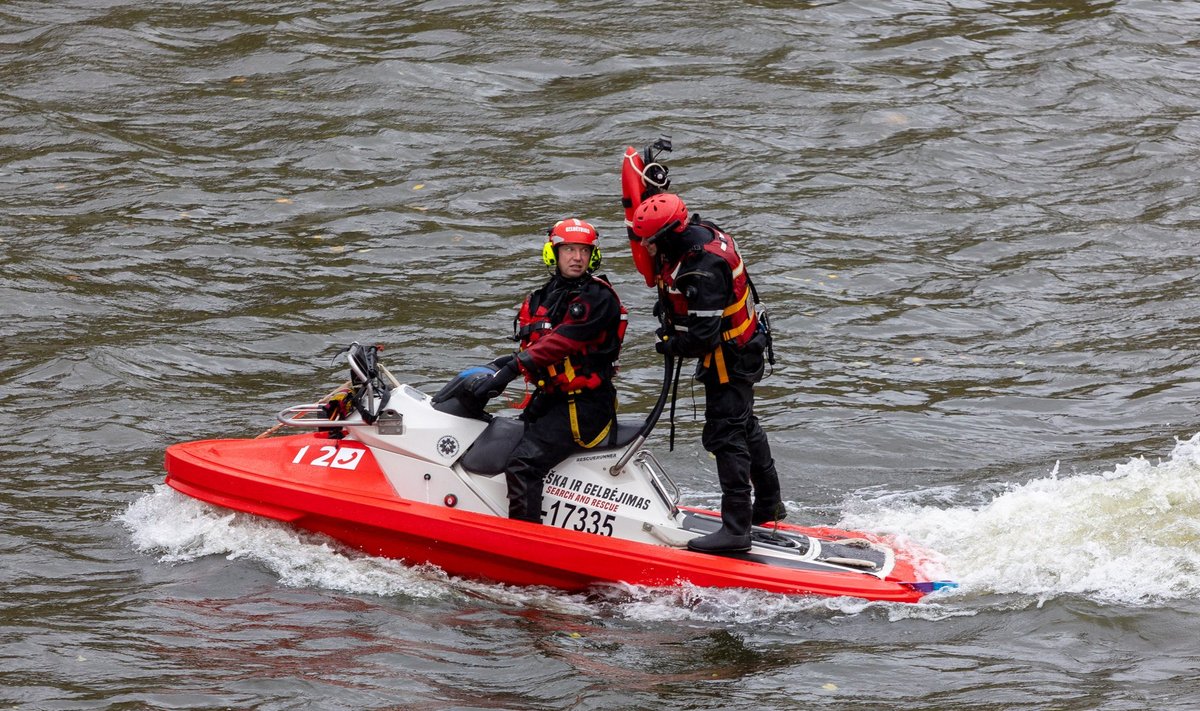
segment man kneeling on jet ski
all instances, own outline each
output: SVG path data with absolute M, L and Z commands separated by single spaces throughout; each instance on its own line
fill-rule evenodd
M 571 217 L 555 224 L 549 231 L 542 252 L 544 263 L 555 271 L 549 281 L 526 298 L 514 323 L 514 339 L 521 343 L 517 353 L 494 360 L 495 372 L 474 385 L 473 395 L 482 402 L 499 395 L 520 372 L 535 388 L 521 414 L 525 431 L 505 466 L 510 518 L 541 523 L 543 480 L 548 471 L 578 448 L 592 448 L 609 442 L 616 434 L 616 394 L 612 383 L 626 326 L 626 311 L 607 278 L 592 273 L 602 263 L 597 231 L 590 223 Z

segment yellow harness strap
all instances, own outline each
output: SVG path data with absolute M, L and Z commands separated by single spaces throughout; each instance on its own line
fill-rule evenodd
M 755 320 L 751 312 L 746 319 L 738 326 L 722 333 L 723 339 L 727 341 L 735 340 L 739 336 L 753 324 Z M 725 308 L 722 313 L 723 318 L 730 317 L 746 307 L 747 301 L 750 294 L 748 288 L 742 298 L 737 302 Z
M 602 442 L 608 435 L 614 422 L 610 420 L 596 438 L 587 443 L 583 442 L 579 426 L 576 406 L 574 397 L 569 398 L 569 413 L 572 435 L 576 444 L 586 449 L 593 448 Z
M 729 377 L 725 362 L 723 351 L 723 345 L 718 345 L 715 350 L 705 355 L 702 362 L 705 368 L 712 367 L 715 360 L 715 365 L 718 375 L 718 379 L 721 384 L 725 384 L 729 382 Z
M 563 375 L 564 385 L 573 382 L 575 378 L 575 371 L 569 357 L 558 365 L 550 365 L 546 367 L 547 374 L 553 379 L 557 378 L 561 374 Z
M 730 316 L 742 309 L 745 305 L 750 294 L 750 290 L 748 288 L 740 300 L 724 309 L 722 315 L 726 317 Z

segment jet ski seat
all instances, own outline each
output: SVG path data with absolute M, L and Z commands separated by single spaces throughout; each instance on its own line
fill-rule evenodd
M 459 461 L 465 469 L 473 473 L 486 476 L 494 476 L 502 472 L 509 457 L 521 438 L 524 426 L 523 422 L 511 417 L 496 416 L 492 418 L 486 429 L 470 446 Z M 642 421 L 618 418 L 617 423 L 616 439 L 592 450 L 577 447 L 576 451 L 598 451 L 623 448 L 636 438 L 644 423 Z

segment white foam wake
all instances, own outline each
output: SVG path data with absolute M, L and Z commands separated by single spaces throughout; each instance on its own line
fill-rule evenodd
M 213 555 L 252 560 L 278 574 L 283 585 L 310 586 L 355 593 L 433 597 L 447 594 L 447 589 L 430 570 L 406 567 L 398 561 L 346 554 L 321 537 L 307 536 L 277 522 L 223 510 L 189 498 L 160 483 L 149 494 L 133 502 L 119 518 L 130 532 L 135 546 L 139 551 L 155 555 L 163 562 L 178 563 Z
M 894 501 L 856 507 L 839 525 L 901 533 L 942 554 L 948 574 L 961 584 L 960 594 L 1014 593 L 1031 594 L 1042 600 L 1075 593 L 1101 602 L 1140 604 L 1200 595 L 1200 438 L 1199 434 L 1186 441 L 1177 441 L 1169 458 L 1155 463 L 1139 457 L 1103 473 L 1058 478 L 1057 467 L 1047 477 L 1016 485 L 979 507 L 897 507 Z
M 348 551 L 324 537 L 305 534 L 282 523 L 245 514 L 235 513 L 192 499 L 162 484 L 134 502 L 117 518 L 129 530 L 134 547 L 167 563 L 184 563 L 213 555 L 252 561 L 277 574 L 282 585 L 315 588 L 361 594 L 423 598 L 446 598 L 465 597 L 489 599 L 506 606 L 528 605 L 561 612 L 578 612 L 583 604 L 581 597 L 563 596 L 552 590 L 487 584 L 453 578 L 432 565 L 410 566 L 403 562 Z

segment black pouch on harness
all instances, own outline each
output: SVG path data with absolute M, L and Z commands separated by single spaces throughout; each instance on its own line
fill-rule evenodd
M 764 352 L 767 347 L 767 336 L 759 330 L 745 345 L 739 347 L 726 345 L 725 350 L 727 366 L 731 378 L 755 383 L 761 380 L 765 371 L 765 365 Z
M 748 354 L 761 355 L 766 351 L 770 343 L 770 337 L 768 332 L 762 328 L 760 321 L 760 325 L 753 336 L 741 349 Z

